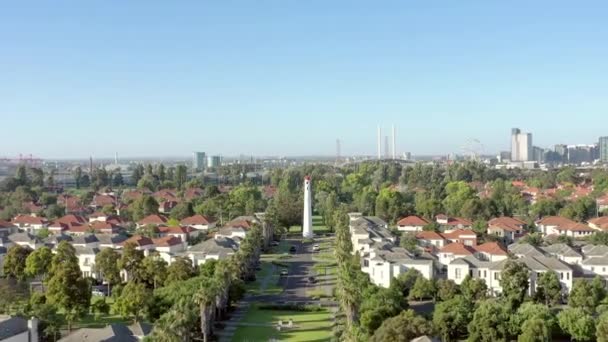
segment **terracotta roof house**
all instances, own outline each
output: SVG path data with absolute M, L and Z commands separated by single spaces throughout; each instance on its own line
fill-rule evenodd
M 429 224 L 429 221 L 421 217 L 412 215 L 413 216 L 408 216 L 401 219 L 397 223 L 397 227 L 398 231 L 413 232 L 423 231 L 422 230 L 425 225 Z
M 526 223 L 518 219 L 510 217 L 506 217 L 502 217 L 496 218 L 491 219 L 488 223 L 487 233 L 491 235 L 497 236 L 502 239 L 503 243 L 508 244 L 515 242 L 520 238 L 525 235 L 525 230 Z
M 436 216 L 436 222 L 441 225 L 445 227 L 447 228 L 445 229 L 467 228 L 471 228 L 472 224 L 472 222 L 466 219 L 457 217 L 450 217 L 446 215 L 442 214 L 440 214 Z
M 21 228 L 25 228 L 40 229 L 47 226 L 48 222 L 46 218 L 29 215 L 18 215 L 11 221 L 16 225 Z
M 197 214 L 186 218 L 181 221 L 179 225 L 185 226 L 189 226 L 193 228 L 203 230 L 207 230 L 215 227 L 217 220 L 211 217 Z
M 191 201 L 198 198 L 202 197 L 204 195 L 204 191 L 202 189 L 198 188 L 189 188 L 184 191 L 184 199 L 188 200 L 186 201 Z
M 602 231 L 608 231 L 608 216 L 604 216 L 600 217 L 594 218 L 588 221 L 589 226 L 594 229 Z
M 121 244 L 123 247 L 127 244 L 131 243 L 136 245 L 138 250 L 153 249 L 154 245 L 154 243 L 152 239 L 139 235 L 135 235 L 130 238 L 122 242 Z
M 588 226 L 571 220 L 563 217 L 557 216 L 547 216 L 537 222 L 537 226 L 540 231 L 545 235 L 564 235 L 574 237 L 576 238 L 591 235 L 595 230 Z
M 109 205 L 112 206 L 117 205 L 118 201 L 116 197 L 112 195 L 95 195 L 91 203 L 91 206 L 95 208 L 102 208 Z
M 140 227 L 148 225 L 161 225 L 165 224 L 168 220 L 165 216 L 156 214 L 152 214 L 144 218 L 137 222 L 137 226 Z
M 159 234 L 161 237 L 170 236 L 174 236 L 179 238 L 183 241 L 189 241 L 190 238 L 198 235 L 199 231 L 188 226 L 183 227 L 179 226 L 174 226 L 170 227 L 162 226 L 158 228 Z
M 179 198 L 176 193 L 175 190 L 169 189 L 161 189 L 153 194 L 153 197 L 157 199 L 157 200 L 172 201 L 179 202 Z

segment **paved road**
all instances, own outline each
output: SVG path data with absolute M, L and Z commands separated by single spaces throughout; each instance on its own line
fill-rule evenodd
M 297 250 L 296 254 L 291 254 L 292 258 L 279 260 L 283 263 L 289 264 L 288 273 L 287 277 L 281 277 L 279 285 L 285 288 L 281 294 L 274 295 L 252 296 L 247 301 L 254 302 L 275 303 L 280 304 L 286 302 L 315 302 L 307 294 L 308 291 L 313 290 L 320 285 L 331 287 L 331 283 L 324 284 L 322 280 L 317 277 L 318 281 L 316 284 L 308 284 L 308 276 L 316 276 L 316 272 L 314 266 L 312 247 L 313 243 L 303 243 L 298 239 L 287 239 L 288 244 L 296 246 Z

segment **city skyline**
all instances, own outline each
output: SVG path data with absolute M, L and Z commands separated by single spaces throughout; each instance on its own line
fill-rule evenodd
M 0 15 L 4 54 L 0 55 L 0 109 L 5 141 L 0 158 L 31 154 L 45 158 L 112 157 L 116 151 L 123 156 L 188 155 L 197 149 L 223 155 L 335 155 L 335 141 L 340 138 L 342 155 L 376 155 L 376 125 L 381 122 L 386 133 L 394 123 L 398 129 L 397 154 L 434 155 L 458 154 L 469 139 L 479 139 L 488 155 L 510 150 L 509 128 L 515 127 L 534 134 L 535 146 L 550 148 L 556 144 L 591 144 L 607 134 L 601 122 L 608 107 L 604 94 L 608 47 L 599 43 L 608 32 L 603 17 L 607 4 L 593 1 L 583 8 L 567 2 L 548 1 L 507 3 L 474 2 L 455 5 L 388 3 L 381 7 L 343 1 L 295 3 L 209 3 L 187 2 L 180 6 L 109 2 L 63 6 L 40 3 L 35 9 L 21 4 L 7 4 Z

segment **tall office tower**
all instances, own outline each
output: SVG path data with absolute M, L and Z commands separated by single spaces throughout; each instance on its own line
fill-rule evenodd
M 607 163 L 608 161 L 608 136 L 604 136 L 599 138 L 599 158 L 601 162 Z
M 195 171 L 201 171 L 205 169 L 206 167 L 206 153 L 204 152 L 193 152 L 193 161 L 192 166 Z
M 380 125 L 378 125 L 377 132 L 377 159 L 380 160 L 381 158 L 381 130 Z
M 212 168 L 221 166 L 221 156 L 216 155 L 214 156 L 209 155 L 207 159 L 207 165 L 205 166 Z
M 511 161 L 529 161 L 533 160 L 532 133 L 522 133 L 520 129 L 513 127 L 511 135 Z
M 310 176 L 306 176 L 304 183 L 304 198 L 303 221 L 303 234 L 302 232 L 304 238 L 313 238 L 312 215 L 312 199 L 311 180 Z

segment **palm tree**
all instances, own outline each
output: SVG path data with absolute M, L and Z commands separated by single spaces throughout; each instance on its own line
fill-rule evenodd
M 216 316 L 220 319 L 222 319 L 228 303 L 229 289 L 231 285 L 232 281 L 232 277 L 229 268 L 226 261 L 220 261 L 216 266 L 214 276 L 214 280 L 216 287 L 217 285 L 218 292 L 216 296 L 216 308 L 218 312 Z
M 166 313 L 157 320 L 154 326 L 151 337 L 153 341 L 164 342 L 179 342 L 183 341 L 188 342 L 191 340 L 191 328 L 196 324 L 197 318 L 196 308 L 193 302 L 183 299 L 181 299 Z
M 201 331 L 203 335 L 203 342 L 207 342 L 209 338 L 211 332 L 211 328 L 213 321 L 213 315 L 215 308 L 215 303 L 217 291 L 216 284 L 211 281 L 204 281 L 198 291 L 194 297 L 194 301 L 199 305 L 200 317 L 200 323 Z

